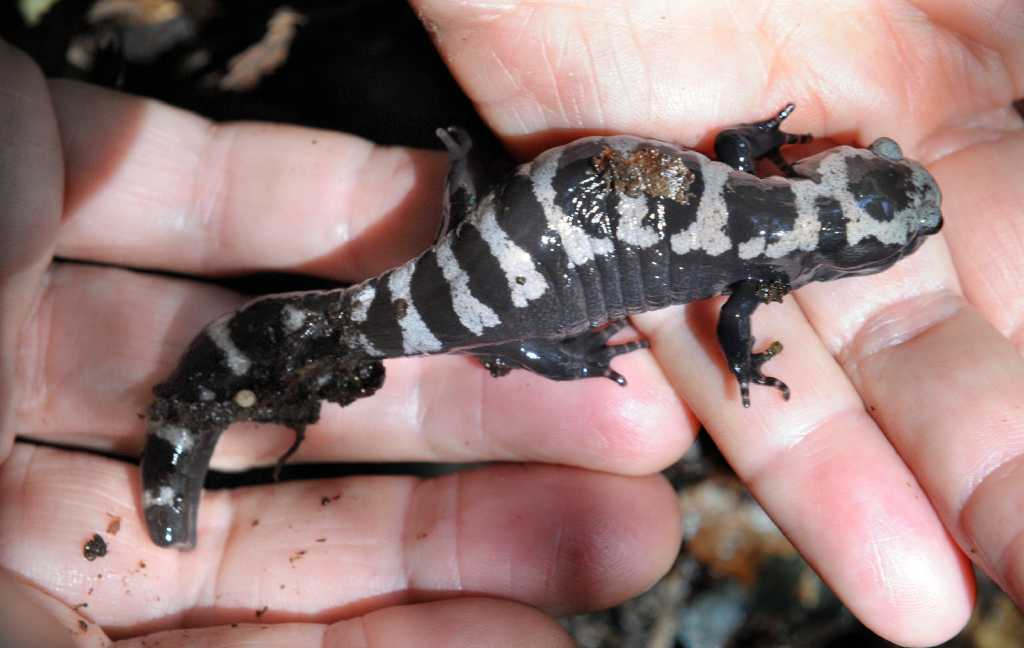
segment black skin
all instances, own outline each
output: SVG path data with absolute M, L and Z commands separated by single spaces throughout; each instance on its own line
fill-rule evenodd
M 170 487 L 178 495 L 172 506 L 147 508 L 146 519 L 151 538 L 159 545 L 189 548 L 195 541 L 196 509 L 211 456 L 221 433 L 235 420 L 285 424 L 296 433 L 295 441 L 277 463 L 275 478 L 284 462 L 301 444 L 306 426 L 318 420 L 323 400 L 344 405 L 373 394 L 384 382 L 384 367 L 380 362 L 338 348 L 339 333 L 329 318 L 322 314 L 308 319 L 301 335 L 273 340 L 251 339 L 275 333 L 264 324 L 279 318 L 284 301 L 272 297 L 255 303 L 232 319 L 232 337 L 240 343 L 275 350 L 257 360 L 242 383 L 234 384 L 230 377 L 225 377 L 221 353 L 205 333 L 198 336 L 169 379 L 153 388 L 157 397 L 146 415 L 152 425 L 169 424 L 195 431 L 194 444 L 186 449 L 174 448 L 167 440 L 149 433 L 141 462 L 142 484 Z M 246 408 L 232 399 L 242 386 L 262 395 L 259 404 Z M 325 314 L 329 308 L 318 306 L 316 294 L 303 297 L 302 304 Z M 206 401 L 199 394 L 204 385 L 214 392 Z
M 506 376 L 513 368 L 527 368 L 552 380 L 573 380 L 582 378 L 602 376 L 609 378 L 621 386 L 627 386 L 626 378 L 609 367 L 614 357 L 650 346 L 645 339 L 610 346 L 607 341 L 626 325 L 625 320 L 618 320 L 599 330 L 559 340 L 530 339 L 489 346 L 486 351 L 474 351 L 473 355 L 477 356 L 494 377 Z
M 722 308 L 717 328 L 717 334 L 729 368 L 738 380 L 744 407 L 750 408 L 749 383 L 771 386 L 780 390 L 785 400 L 789 400 L 790 392 L 788 386 L 777 378 L 764 376 L 760 366 L 782 351 L 782 344 L 775 340 L 763 353 L 752 353 L 754 338 L 751 331 L 750 317 L 759 305 L 771 301 L 781 302 L 784 295 L 788 293 L 789 287 L 785 280 L 768 281 L 761 279 L 751 279 L 734 284 L 729 298 Z
M 751 331 L 750 318 L 759 305 L 771 301 L 781 302 L 790 289 L 785 277 L 773 280 L 749 279 L 733 285 L 728 299 L 721 309 L 717 330 L 717 335 L 729 368 L 739 383 L 743 407 L 750 408 L 749 386 L 751 382 L 779 389 L 786 401 L 791 396 L 788 386 L 779 379 L 765 375 L 760 371 L 763 364 L 782 351 L 782 345 L 778 341 L 772 342 L 764 352 L 753 354 L 754 338 Z M 809 142 L 813 137 L 808 134 L 795 135 L 780 130 L 781 123 L 793 112 L 794 104 L 790 102 L 773 118 L 724 130 L 716 136 L 715 149 L 717 159 L 738 170 L 753 173 L 757 159 L 770 159 L 789 178 L 797 175 L 792 166 L 782 157 L 780 149 L 783 145 Z
M 351 303 L 331 291 L 316 291 L 296 296 L 273 296 L 252 302 L 229 317 L 225 336 L 248 355 L 251 366 L 236 374 L 225 360 L 224 350 L 208 328 L 198 336 L 168 380 L 154 388 L 156 399 L 147 412 L 149 431 L 141 465 L 144 509 L 150 537 L 159 545 L 188 549 L 195 545 L 198 501 L 217 437 L 234 421 L 279 422 L 295 430 L 296 440 L 281 462 L 299 446 L 306 426 L 318 420 L 322 400 L 345 404 L 373 394 L 383 383 L 384 370 L 379 358 L 368 358 L 359 346 L 348 347 L 346 341 L 358 339 L 360 324 L 352 319 Z M 565 338 L 511 339 L 449 350 L 477 356 L 496 377 L 523 367 L 556 381 L 603 376 L 625 386 L 625 377 L 610 368 L 612 358 L 648 346 L 644 340 L 608 345 L 610 338 L 626 324 L 620 313 L 616 322 Z M 803 278 L 797 272 L 751 267 L 739 281 L 717 285 L 705 295 L 729 293 L 718 327 L 718 337 L 730 370 L 737 377 L 744 406 L 750 407 L 749 383 L 773 386 L 787 399 L 790 391 L 780 380 L 762 374 L 762 365 L 782 349 L 777 342 L 761 353 L 753 353 L 750 317 L 760 304 L 779 300 Z M 443 233 L 459 227 L 474 210 L 479 198 L 488 194 L 502 178 L 462 130 L 444 130 L 442 137 L 452 159 Z M 759 158 L 771 159 L 788 175 L 796 175 L 779 154 L 779 146 L 810 139 L 778 130 L 792 109 L 789 105 L 769 120 L 730 128 L 719 135 L 715 145 L 720 161 L 740 171 L 750 170 Z M 381 313 L 372 304 L 364 315 L 375 323 L 375 332 L 392 349 L 401 338 L 397 303 L 379 298 Z M 286 331 L 280 323 L 288 306 L 305 313 L 296 330 Z M 493 273 L 477 273 L 471 281 L 484 282 L 480 294 L 490 294 L 486 282 L 507 280 Z M 557 314 L 540 312 L 530 316 L 557 321 Z M 529 331 L 529 322 L 514 319 L 510 325 Z M 866 268 L 874 272 L 880 266 L 874 255 Z M 378 286 L 378 295 L 388 296 L 387 282 Z M 814 275 L 815 281 L 833 277 Z M 498 196 L 514 203 L 514 197 Z
M 506 154 L 489 141 L 482 147 L 479 140 L 475 140 L 462 127 L 437 128 L 436 133 L 448 152 L 450 165 L 446 183 L 447 190 L 442 208 L 442 218 L 436 234 L 434 243 L 438 242 L 446 232 L 454 228 L 476 209 L 478 197 L 488 193 L 494 178 L 501 178 L 513 168 L 513 164 Z
M 794 103 L 789 103 L 775 116 L 763 121 L 740 125 L 724 130 L 717 135 L 714 146 L 717 159 L 738 170 L 754 174 L 757 160 L 764 158 L 771 160 L 786 176 L 791 177 L 797 175 L 792 167 L 781 155 L 780 148 L 784 145 L 809 142 L 813 137 L 809 134 L 792 134 L 780 130 L 781 123 L 791 114 L 795 107 Z
M 603 329 L 590 331 L 562 340 L 527 339 L 472 349 L 469 353 L 477 356 L 494 377 L 504 376 L 514 368 L 525 368 L 553 380 L 569 380 L 587 377 L 604 376 L 625 387 L 626 378 L 609 367 L 612 357 L 650 346 L 644 341 L 608 346 L 607 341 L 626 324 L 620 320 Z M 738 381 L 743 407 L 750 408 L 749 386 L 751 382 L 779 389 L 784 399 L 789 400 L 790 390 L 781 380 L 762 374 L 761 366 L 783 350 L 780 342 L 772 342 L 764 352 L 753 353 L 754 338 L 751 332 L 750 317 L 759 305 L 771 301 L 781 301 L 791 288 L 784 276 L 775 279 L 751 278 L 730 286 L 728 299 L 721 311 L 717 334 L 727 365 Z M 770 119 L 725 129 L 716 136 L 715 149 L 718 160 L 738 170 L 753 173 L 758 159 L 770 159 L 788 178 L 798 175 L 780 153 L 781 146 L 811 141 L 812 135 L 787 133 L 780 129 L 781 123 L 793 112 L 794 104 L 790 103 Z M 468 134 L 456 127 L 438 131 L 451 159 L 450 187 L 471 186 L 478 197 L 489 189 L 481 179 L 484 175 L 473 173 L 475 155 Z M 458 188 L 449 199 L 441 234 L 458 224 L 460 211 L 456 204 L 475 204 L 475 197 Z
M 611 360 L 622 354 L 649 347 L 649 343 L 643 340 L 609 346 L 606 342 L 627 324 L 624 319 L 609 323 L 606 327 L 561 339 L 526 339 L 472 348 L 464 353 L 476 356 L 493 377 L 503 377 L 515 369 L 526 369 L 552 380 L 564 381 L 592 377 L 607 377 L 621 386 L 627 386 L 627 378 L 610 367 Z M 469 216 L 478 198 L 492 189 L 490 179 L 501 176 L 483 171 L 484 166 L 469 134 L 457 126 L 437 130 L 437 134 L 446 148 L 450 159 L 448 186 L 442 223 L 437 235 L 437 240 Z

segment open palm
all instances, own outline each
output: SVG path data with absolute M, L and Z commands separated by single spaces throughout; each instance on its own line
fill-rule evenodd
M 672 562 L 681 532 L 673 493 L 653 472 L 678 458 L 702 421 L 739 474 L 808 560 L 867 625 L 901 644 L 933 644 L 957 632 L 969 613 L 974 593 L 967 555 L 1021 602 L 1024 598 L 1024 333 L 1024 217 L 1024 128 L 1009 103 L 1024 93 L 1024 12 L 1007 3 L 987 9 L 966 3 L 751 4 L 742 2 L 452 2 L 414 2 L 456 76 L 494 130 L 522 157 L 587 132 L 627 132 L 699 147 L 716 128 L 765 116 L 790 100 L 798 104 L 788 130 L 862 143 L 887 134 L 930 167 L 945 192 L 946 229 L 912 257 L 882 275 L 808 286 L 783 305 L 759 309 L 754 333 L 787 345 L 771 369 L 794 389 L 788 404 L 762 388 L 745 411 L 713 340 L 716 302 L 668 309 L 633 319 L 653 348 L 615 361 L 631 382 L 626 390 L 606 381 L 553 384 L 521 371 L 497 381 L 462 357 L 394 361 L 382 392 L 342 410 L 328 408 L 299 454 L 299 460 L 524 461 L 430 481 L 384 477 L 281 484 L 205 495 L 197 551 L 185 554 L 155 548 L 142 528 L 135 468 L 102 458 L 12 442 L 15 434 L 137 454 L 150 385 L 163 378 L 202 324 L 242 303 L 240 297 L 207 284 L 134 273 L 133 268 L 201 275 L 288 268 L 350 281 L 379 272 L 429 245 L 439 209 L 444 162 L 442 154 L 378 148 L 354 137 L 271 125 L 214 125 L 173 108 L 73 83 L 44 81 L 25 58 L 0 49 L 0 67 L 12 92 L 0 101 L 0 179 L 0 272 L 0 449 L 0 566 L 17 577 L 7 585 L 88 640 L 100 641 L 96 626 L 79 627 L 70 605 L 117 637 L 171 629 L 167 644 L 257 637 L 286 645 L 323 644 L 559 645 L 568 641 L 557 626 L 528 605 L 554 614 L 608 606 L 647 588 Z M 213 465 L 231 469 L 271 461 L 291 442 L 288 431 L 235 426 L 222 439 Z M 80 543 L 120 517 L 107 558 L 85 562 Z M 54 255 L 104 266 L 53 262 Z

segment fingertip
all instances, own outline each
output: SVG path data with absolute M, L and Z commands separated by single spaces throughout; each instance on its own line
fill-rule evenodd
M 623 398 L 605 412 L 593 431 L 599 441 L 586 448 L 592 456 L 576 465 L 597 470 L 605 470 L 627 475 L 645 475 L 662 470 L 676 461 L 694 443 L 701 424 L 678 400 L 675 394 L 668 391 L 661 393 L 661 387 L 654 387 L 651 391 L 641 390 L 638 379 L 630 382 L 627 389 L 621 390 Z
M 678 496 L 668 481 L 660 474 L 637 477 L 612 477 L 596 474 L 582 499 L 585 504 L 578 512 L 580 522 L 580 541 L 594 544 L 600 551 L 588 557 L 586 564 L 594 575 L 594 583 L 603 588 L 605 598 L 594 600 L 582 610 L 610 607 L 647 590 L 669 571 L 677 558 L 682 538 L 682 524 Z
M 888 592 L 887 600 L 878 601 L 879 606 L 871 613 L 857 614 L 864 624 L 885 639 L 901 646 L 934 646 L 943 644 L 957 635 L 966 625 L 970 619 L 975 603 L 975 586 L 970 564 L 961 554 L 956 565 L 938 565 L 927 559 L 916 561 L 903 559 L 900 569 L 915 570 L 916 574 L 904 573 L 902 580 L 914 591 Z
M 43 267 L 49 262 L 62 211 L 64 171 L 58 129 L 48 86 L 38 65 L 21 50 L 0 41 L 0 68 L 3 78 L 3 100 L 0 104 L 0 174 L 3 179 L 3 202 L 0 206 L 0 238 L 5 244 L 0 247 L 0 276 L 9 277 L 32 266 Z
M 533 604 L 557 614 L 607 608 L 645 591 L 669 570 L 677 555 L 681 538 L 680 512 L 674 490 L 662 476 L 626 477 L 569 468 L 535 465 L 508 465 L 463 474 L 459 479 L 460 524 L 457 533 L 459 571 L 462 589 L 493 593 Z

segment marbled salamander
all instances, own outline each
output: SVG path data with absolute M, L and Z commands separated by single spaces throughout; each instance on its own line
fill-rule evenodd
M 738 378 L 743 406 L 749 406 L 748 383 L 775 386 L 788 399 L 789 389 L 780 381 L 762 374 L 761 366 L 782 348 L 777 342 L 755 354 L 749 319 L 756 307 L 807 283 L 883 271 L 941 229 L 940 192 L 933 178 L 920 164 L 904 158 L 896 142 L 882 137 L 865 149 L 839 146 L 789 165 L 778 152 L 781 146 L 810 139 L 779 130 L 793 105 L 768 120 L 724 130 L 715 141 L 717 161 L 670 143 L 630 136 L 587 137 L 553 149 L 501 176 L 490 175 L 463 130 L 438 130 L 451 156 L 443 227 L 434 246 L 405 264 L 350 288 L 267 296 L 211 323 L 197 336 L 170 378 L 155 388 L 142 464 L 142 501 L 149 532 L 156 544 L 187 549 L 195 545 L 197 508 L 210 457 L 219 435 L 234 420 L 282 423 L 296 430 L 295 450 L 306 426 L 318 419 L 322 399 L 344 404 L 372 394 L 383 382 L 382 358 L 456 352 L 476 355 L 496 376 L 521 367 L 558 381 L 602 375 L 624 385 L 626 380 L 609 366 L 613 357 L 646 346 L 644 342 L 606 345 L 628 315 L 728 293 L 716 331 L 730 370 Z M 754 163 L 763 156 L 774 161 L 786 177 L 755 178 Z

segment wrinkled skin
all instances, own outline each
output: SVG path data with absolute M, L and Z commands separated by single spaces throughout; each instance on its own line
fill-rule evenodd
M 521 372 L 497 381 L 462 357 L 389 362 L 386 388 L 313 427 L 298 460 L 525 461 L 428 482 L 392 477 L 273 485 L 205 496 L 201 550 L 185 555 L 159 549 L 144 538 L 134 467 L 90 455 L 13 443 L 16 433 L 78 446 L 138 453 L 143 437 L 138 413 L 201 324 L 241 303 L 239 296 L 191 281 L 138 275 L 133 267 L 198 275 L 283 268 L 355 281 L 412 256 L 430 242 L 437 220 L 446 159 L 440 154 L 381 148 L 349 136 L 271 125 L 217 125 L 165 106 L 69 82 L 46 82 L 21 54 L 0 48 L 0 180 L 0 517 L 0 562 L 4 571 L 5 627 L 44 633 L 49 616 L 75 631 L 34 643 L 100 645 L 102 632 L 126 638 L 166 629 L 162 645 L 272 637 L 283 645 L 408 645 L 428 633 L 443 644 L 568 645 L 566 635 L 544 615 L 609 606 L 646 588 L 671 565 L 679 539 L 679 517 L 670 488 L 653 473 L 683 453 L 701 421 L 767 511 L 860 619 L 893 642 L 937 644 L 961 629 L 973 604 L 971 561 L 1024 602 L 1024 359 L 1024 215 L 1024 128 L 1009 102 L 1024 95 L 1024 12 L 1017 3 L 857 3 L 841 10 L 810 2 L 740 10 L 741 2 L 592 2 L 586 8 L 545 2 L 470 3 L 414 2 L 457 77 L 493 128 L 522 158 L 587 131 L 627 132 L 695 145 L 721 125 L 753 119 L 790 99 L 799 105 L 789 129 L 864 143 L 884 134 L 897 137 L 907 154 L 928 164 L 944 191 L 945 230 L 886 274 L 805 287 L 784 305 L 761 309 L 755 318 L 762 339 L 787 339 L 774 368 L 790 378 L 795 398 L 742 409 L 711 337 L 714 304 L 700 303 L 634 318 L 652 350 L 621 358 L 629 390 L 605 381 L 558 384 Z M 227 433 L 213 461 L 221 469 L 269 462 L 291 442 L 287 431 L 235 427 Z M 85 563 L 80 544 L 109 523 L 108 513 L 122 518 L 105 559 Z M 81 613 L 98 624 L 81 633 L 70 606 L 89 601 Z M 240 626 L 266 605 L 268 630 Z M 53 263 L 52 256 L 101 262 L 105 267 Z

